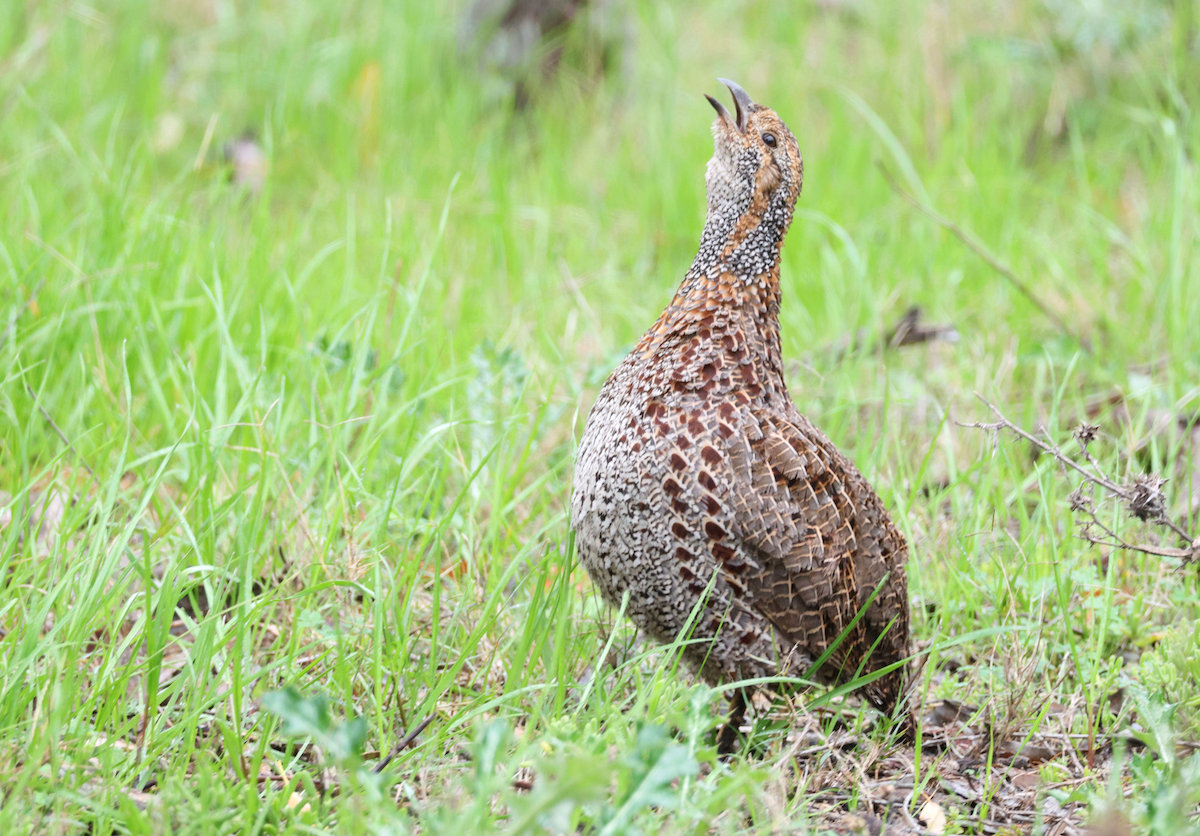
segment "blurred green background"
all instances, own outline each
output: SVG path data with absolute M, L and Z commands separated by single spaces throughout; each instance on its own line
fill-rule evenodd
M 1062 439 L 1083 418 L 1103 425 L 1101 460 L 1123 479 L 1149 469 L 1167 476 L 1170 512 L 1193 525 L 1200 498 L 1195 416 L 1200 406 L 1200 212 L 1197 174 L 1200 12 L 1192 0 L 1052 0 L 885 2 L 294 2 L 9 0 L 0 7 L 0 362 L 0 524 L 0 783 L 12 788 L 0 806 L 7 832 L 247 832 L 681 831 L 766 832 L 871 807 L 852 780 L 792 771 L 787 722 L 760 722 L 753 752 L 719 765 L 705 742 L 721 703 L 601 606 L 571 554 L 566 513 L 574 442 L 598 385 L 666 303 L 694 254 L 703 219 L 715 77 L 733 78 L 792 127 L 805 158 L 805 186 L 783 256 L 783 340 L 794 398 L 873 480 L 913 545 L 914 632 L 923 649 L 965 634 L 950 675 L 931 663 L 922 694 L 983 704 L 1015 735 L 1049 732 L 1046 706 L 1065 705 L 1053 733 L 1109 741 L 1105 755 L 1045 767 L 1032 810 L 1053 796 L 1064 821 L 1083 822 L 1125 786 L 1138 828 L 1185 833 L 1195 790 L 1166 742 L 1196 729 L 1195 660 L 1196 579 L 1146 555 L 1099 551 L 1075 539 L 1069 483 L 1048 461 L 955 424 L 986 414 L 969 396 L 977 389 L 1022 424 Z M 881 349 L 912 305 L 959 338 Z M 357 758 L 387 752 L 425 715 L 437 718 L 381 779 L 361 771 Z M 1113 734 L 1162 728 L 1145 761 L 1113 761 Z M 979 832 L 987 813 L 951 812 L 948 832 Z M 874 764 L 899 744 L 877 728 Z M 1113 512 L 1134 539 L 1155 536 Z M 627 647 L 608 680 L 596 668 Z

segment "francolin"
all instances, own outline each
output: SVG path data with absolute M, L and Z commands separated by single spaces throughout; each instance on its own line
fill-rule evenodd
M 685 641 L 684 658 L 711 684 L 775 675 L 812 676 L 826 684 L 841 683 L 899 662 L 908 656 L 907 546 L 876 493 L 853 464 L 797 410 L 786 388 L 780 341 L 780 251 L 802 186 L 803 164 L 796 139 L 774 111 L 756 104 L 738 84 L 721 79 L 733 94 L 736 116 L 713 98 L 715 152 L 707 167 L 707 216 L 697 255 L 668 307 L 606 381 L 590 413 L 579 446 L 573 486 L 572 519 L 580 559 L 604 598 L 617 606 L 628 592 L 626 611 L 638 628 L 660 642 Z M 881 711 L 892 712 L 906 680 L 903 664 L 861 688 L 867 699 Z M 740 690 L 733 697 L 737 723 L 745 704 Z M 809 668 L 836 642 L 836 647 L 818 671 Z

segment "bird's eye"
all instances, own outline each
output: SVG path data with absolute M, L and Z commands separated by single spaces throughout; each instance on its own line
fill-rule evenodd
M 768 146 L 773 148 L 777 146 L 777 141 L 775 136 L 773 133 L 767 132 L 762 135 L 762 139 Z

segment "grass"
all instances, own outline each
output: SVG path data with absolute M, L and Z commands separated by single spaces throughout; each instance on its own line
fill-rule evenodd
M 1200 779 L 1185 755 L 1200 723 L 1196 573 L 1162 558 L 1097 548 L 1075 538 L 1069 478 L 1021 445 L 957 425 L 985 417 L 976 389 L 1028 429 L 1043 424 L 1060 441 L 1088 414 L 1104 431 L 1095 452 L 1114 473 L 1161 472 L 1176 516 L 1196 507 L 1199 477 L 1186 420 L 1200 409 L 1200 283 L 1195 60 L 1186 15 L 1149 2 L 1092 6 L 1047 2 L 924 4 L 623 3 L 615 12 L 632 35 L 621 70 L 598 73 L 595 45 L 578 29 L 532 109 L 513 111 L 510 84 L 457 53 L 462 3 L 27 2 L 0 10 L 0 273 L 4 292 L 0 437 L 0 829 L 7 833 L 235 833 L 738 832 L 814 831 L 891 802 L 893 822 L 945 812 L 945 832 L 979 832 L 995 815 L 1015 832 L 1054 833 L 1119 808 L 1139 832 L 1190 833 Z M 714 76 L 734 77 L 793 126 L 807 161 L 805 192 L 784 253 L 783 345 L 796 401 L 869 474 L 912 545 L 910 581 L 924 705 L 952 699 L 978 709 L 968 729 L 927 720 L 926 747 L 907 747 L 857 704 L 817 693 L 757 714 L 746 752 L 720 764 L 710 740 L 724 703 L 600 602 L 572 555 L 567 515 L 573 444 L 599 383 L 665 303 L 693 254 L 702 219 Z M 1095 348 L 1085 351 L 980 258 L 894 193 L 877 165 L 983 243 Z M 910 304 L 956 326 L 962 340 L 887 351 L 837 351 L 851 333 L 881 334 Z M 221 148 L 250 127 L 270 164 L 261 193 L 231 182 Z M 430 725 L 378 775 L 367 769 L 430 715 Z M 1106 509 L 1130 539 L 1149 540 L 1153 531 Z M 1054 744 L 1044 759 L 1003 747 Z

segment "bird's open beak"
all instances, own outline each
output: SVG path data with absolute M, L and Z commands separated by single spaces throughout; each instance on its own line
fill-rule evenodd
M 706 98 L 716 111 L 721 118 L 731 127 L 736 127 L 735 121 L 723 104 L 710 95 L 705 94 Z
M 727 79 L 719 78 L 718 80 L 726 86 L 733 95 L 736 111 L 736 119 L 731 116 L 725 106 L 713 97 L 706 94 L 707 99 L 721 117 L 737 129 L 739 133 L 745 134 L 748 114 L 753 105 L 753 101 L 745 90 L 738 84 Z

